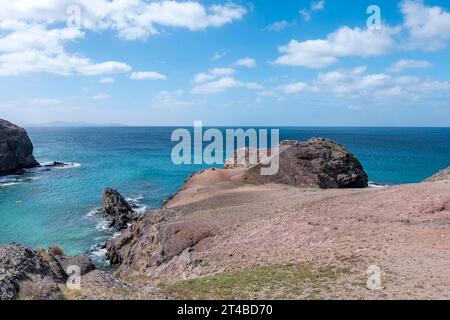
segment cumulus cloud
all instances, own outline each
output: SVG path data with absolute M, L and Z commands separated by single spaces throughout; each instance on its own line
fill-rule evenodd
M 214 69 L 210 69 L 207 73 L 204 72 L 196 74 L 193 79 L 194 83 L 202 83 L 210 81 L 215 79 L 219 77 L 228 76 L 232 76 L 235 72 L 235 70 L 231 68 L 212 68 Z
M 409 40 L 408 44 L 411 48 L 420 49 L 431 51 L 441 49 L 447 46 L 450 39 L 450 12 L 445 11 L 442 7 L 434 6 L 426 6 L 423 1 L 415 0 L 405 0 L 399 5 L 404 18 L 404 27 L 408 30 L 409 36 Z
M 219 27 L 241 19 L 248 12 L 244 7 L 231 3 L 210 5 L 206 6 L 195 1 L 167 1 L 149 2 L 142 0 L 59 0 L 38 1 L 18 0 L 14 1 L 6 0 L 0 0 L 1 11 L 0 16 L 0 21 L 5 21 L 10 25 L 18 21 L 27 21 L 34 24 L 39 23 L 49 24 L 57 22 L 66 23 L 68 16 L 67 9 L 72 6 L 78 6 L 80 10 L 80 26 L 84 28 L 97 31 L 110 29 L 116 30 L 120 38 L 129 40 L 144 39 L 150 35 L 159 33 L 158 27 L 166 27 L 185 28 L 192 31 L 205 29 L 209 27 Z
M 133 72 L 130 77 L 131 80 L 166 80 L 167 78 L 166 76 L 160 73 L 151 71 L 147 71 L 145 72 Z
M 202 94 L 208 94 L 224 92 L 224 91 L 235 88 L 244 88 L 257 90 L 262 89 L 262 86 L 256 83 L 252 82 L 247 82 L 249 83 L 239 81 L 232 77 L 222 77 L 218 79 L 213 81 L 212 81 L 196 85 L 192 90 L 193 93 Z
M 252 58 L 247 57 L 238 60 L 233 64 L 236 66 L 238 66 L 250 68 L 255 68 L 257 65 L 256 60 Z
M 315 79 L 309 82 L 295 82 L 286 84 L 278 87 L 276 91 L 272 90 L 264 90 L 264 96 L 273 96 L 299 94 L 312 94 L 316 93 L 325 94 L 330 94 L 336 97 L 353 100 L 358 100 L 366 98 L 374 99 L 385 98 L 400 98 L 402 99 L 421 96 L 421 94 L 444 93 L 450 93 L 450 83 L 447 81 L 438 81 L 409 76 L 395 76 L 384 73 L 369 73 L 364 65 L 356 68 L 346 69 L 340 69 L 328 72 L 320 72 Z
M 365 66 L 351 69 L 343 69 L 319 74 L 313 83 L 320 91 L 333 93 L 335 96 L 353 99 L 365 97 L 408 96 L 419 93 L 427 93 L 443 91 L 450 91 L 450 83 L 447 81 L 435 81 L 425 80 L 415 77 L 402 76 L 396 77 L 383 73 L 368 73 Z
M 403 59 L 394 63 L 388 70 L 390 72 L 401 72 L 406 69 L 419 69 L 428 68 L 432 66 L 432 63 L 428 61 L 424 60 L 407 60 Z
M 303 82 L 294 82 L 296 83 L 292 83 L 282 86 L 281 88 L 284 93 L 289 94 L 294 94 L 306 92 L 316 91 L 317 89 L 313 87 L 307 83 Z
M 380 30 L 371 30 L 356 28 L 350 28 L 345 26 L 330 34 L 325 39 L 309 40 L 300 42 L 294 39 L 288 44 L 279 48 L 279 50 L 283 55 L 276 59 L 275 63 L 280 65 L 301 66 L 309 68 L 322 68 L 337 63 L 340 57 L 353 56 L 365 57 L 382 55 L 390 51 L 394 46 L 394 42 L 391 36 L 397 31 L 386 26 Z
M 77 74 L 86 75 L 93 75 L 124 72 L 130 72 L 131 68 L 128 64 L 116 61 L 107 61 L 98 63 L 80 54 L 66 53 L 65 44 L 83 39 L 85 35 L 84 30 L 102 31 L 107 30 L 114 30 L 119 38 L 127 40 L 146 40 L 150 35 L 159 33 L 161 28 L 167 27 L 187 29 L 193 31 L 205 29 L 211 27 L 220 27 L 242 18 L 247 11 L 244 7 L 231 3 L 211 5 L 207 6 L 194 1 L 169 1 L 149 2 L 142 0 L 58 0 L 37 1 L 19 0 L 14 1 L 6 0 L 0 0 L 0 70 L 0 76 L 8 76 L 34 72 L 45 72 L 63 75 Z M 76 27 L 65 27 L 70 20 Z M 69 7 L 77 10 L 68 11 Z

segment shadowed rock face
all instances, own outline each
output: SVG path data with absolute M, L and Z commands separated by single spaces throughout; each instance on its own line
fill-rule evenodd
M 104 215 L 110 222 L 109 227 L 118 230 L 126 229 L 129 223 L 131 223 L 135 217 L 135 214 L 131 206 L 123 197 L 118 191 L 110 188 L 106 188 L 103 193 L 103 211 Z
M 305 142 L 289 141 L 285 141 L 280 144 L 279 163 L 279 170 L 277 174 L 263 177 L 260 173 L 262 164 L 252 165 L 254 166 L 246 165 L 248 174 L 261 183 L 278 183 L 301 187 L 309 187 L 326 189 L 335 188 L 364 188 L 368 187 L 368 177 L 359 161 L 348 151 L 340 145 L 328 139 L 322 138 L 314 138 Z M 226 168 L 230 169 L 243 166 L 233 166 L 227 163 Z
M 18 172 L 23 169 L 39 166 L 39 164 L 35 159 L 33 155 L 33 146 L 25 130 L 5 120 L 0 119 L 0 175 L 12 174 Z
M 423 181 L 425 182 L 432 182 L 446 180 L 450 180 L 450 167 L 440 171 L 434 175 L 427 179 Z
M 29 292 L 37 299 L 45 299 L 50 298 L 59 290 L 56 284 L 62 283 L 68 278 L 62 267 L 54 257 L 46 252 L 42 254 L 37 251 L 24 246 L 12 243 L 0 246 L 0 300 L 9 300 L 16 299 L 21 289 Z

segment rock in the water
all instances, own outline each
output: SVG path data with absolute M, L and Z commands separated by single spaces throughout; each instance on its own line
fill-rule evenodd
M 110 222 L 109 227 L 118 230 L 122 230 L 127 228 L 128 224 L 134 220 L 136 216 L 132 207 L 123 197 L 118 191 L 110 188 L 106 188 L 103 193 L 103 211 L 104 215 Z
M 68 277 L 60 265 L 53 256 L 42 250 L 42 252 L 28 248 L 24 246 L 12 243 L 0 246 L 0 300 L 9 300 L 16 299 L 19 295 L 19 291 L 24 298 L 35 299 L 47 299 L 59 291 L 57 284 L 65 282 Z
M 0 119 L 0 176 L 20 172 L 20 170 L 39 166 L 39 163 L 35 159 L 33 155 L 33 146 L 25 130 L 5 120 Z
M 80 275 L 84 275 L 96 269 L 95 265 L 89 257 L 85 255 L 81 255 L 77 256 L 57 256 L 55 257 L 67 273 L 67 268 L 70 266 L 76 266 L 80 268 Z
M 289 141 L 285 141 L 280 144 L 279 161 L 279 170 L 277 174 L 264 176 L 260 174 L 263 164 L 251 165 L 247 163 L 243 165 L 239 164 L 233 165 L 228 162 L 225 167 L 229 169 L 242 167 L 246 168 L 248 174 L 253 178 L 252 180 L 262 183 L 278 183 L 302 187 L 318 187 L 323 189 L 336 188 L 363 188 L 368 187 L 368 177 L 359 161 L 348 151 L 340 145 L 328 139 L 322 138 L 313 138 L 306 142 Z M 245 151 L 246 157 L 254 151 Z M 244 152 L 238 150 L 234 156 L 236 160 L 238 152 Z
M 426 182 L 432 182 L 446 180 L 450 180 L 450 167 L 440 171 L 434 175 L 423 181 Z

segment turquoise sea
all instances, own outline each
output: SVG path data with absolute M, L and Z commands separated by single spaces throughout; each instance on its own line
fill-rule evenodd
M 170 154 L 174 143 L 169 140 L 174 128 L 137 127 L 41 128 L 27 128 L 35 148 L 35 157 L 42 163 L 57 161 L 70 162 L 74 164 L 68 168 L 46 171 L 37 169 L 20 176 L 0 177 L 0 244 L 13 241 L 35 247 L 46 247 L 55 243 L 61 245 L 69 255 L 87 252 L 95 245 L 111 236 L 111 231 L 106 230 L 104 222 L 97 216 L 92 214 L 101 204 L 102 190 L 108 186 L 116 188 L 132 202 L 140 206 L 142 211 L 159 207 L 164 199 L 176 191 L 190 174 L 202 168 L 202 166 L 176 166 L 171 163 Z M 347 147 L 359 158 L 373 183 L 384 185 L 417 182 L 450 165 L 450 128 L 290 128 L 281 128 L 281 139 L 305 140 L 314 136 L 328 137 Z

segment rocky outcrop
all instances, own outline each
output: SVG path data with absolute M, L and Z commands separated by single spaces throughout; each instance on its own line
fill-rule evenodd
M 347 150 L 342 146 L 328 139 L 322 138 L 313 138 L 306 142 L 290 141 L 285 141 L 280 144 L 279 161 L 279 170 L 277 174 L 273 175 L 261 175 L 261 168 L 265 165 L 261 163 L 254 165 L 248 164 L 248 155 L 254 154 L 256 150 L 245 150 L 245 163 L 233 165 L 227 162 L 225 167 L 228 169 L 241 168 L 246 168 L 247 180 L 256 181 L 260 183 L 278 183 L 301 187 L 312 187 L 325 189 L 336 188 L 363 188 L 368 187 L 368 177 L 359 161 Z M 234 156 L 236 160 L 240 153 L 244 155 L 242 150 L 238 150 Z
M 208 243 L 207 239 L 215 236 L 217 231 L 223 223 L 209 217 L 197 215 L 196 211 L 202 211 L 200 203 L 204 205 L 220 206 L 220 202 L 213 199 L 228 196 L 233 197 L 232 203 L 236 204 L 241 195 L 223 194 L 247 184 L 262 185 L 274 183 L 307 188 L 364 188 L 368 186 L 368 177 L 359 161 L 343 147 L 327 139 L 315 138 L 306 142 L 286 141 L 281 143 L 279 157 L 279 172 L 272 176 L 264 176 L 260 174 L 264 161 L 254 165 L 248 163 L 233 164 L 229 162 L 225 164 L 225 169 L 210 169 L 195 174 L 185 181 L 179 192 L 166 201 L 162 209 L 143 215 L 118 237 L 107 243 L 107 257 L 112 264 L 119 265 L 126 274 L 133 272 L 142 273 L 153 276 L 164 271 L 164 279 L 170 278 L 172 274 L 183 274 L 192 262 L 189 258 L 189 251 L 202 244 Z M 109 206 L 115 217 L 118 212 L 126 213 L 130 210 L 117 195 L 112 189 L 107 193 L 114 195 Z M 241 151 L 247 156 L 256 150 L 243 149 L 234 154 L 236 159 Z M 223 207 L 229 204 L 221 203 Z
M 25 169 L 39 166 L 39 164 L 35 159 L 33 155 L 33 146 L 25 130 L 5 120 L 0 119 L 0 176 L 19 172 L 23 169 Z
M 426 182 L 432 182 L 446 180 L 450 180 L 450 167 L 440 171 L 434 175 L 423 181 Z
M 56 260 L 60 263 L 64 270 L 67 270 L 69 266 L 78 266 L 80 269 L 80 275 L 84 275 L 96 269 L 95 265 L 89 257 L 85 255 L 80 255 L 78 256 L 55 256 Z
M 203 240 L 214 235 L 215 227 L 210 223 L 201 220 L 191 221 L 175 221 L 176 212 L 169 210 L 160 210 L 144 214 L 137 221 L 118 237 L 107 243 L 107 257 L 112 264 L 120 264 L 136 272 L 145 273 L 151 269 L 158 267 L 172 259 L 186 250 L 193 247 Z
M 106 188 L 103 193 L 103 213 L 105 218 L 109 220 L 109 227 L 120 231 L 127 228 L 129 223 L 131 223 L 136 217 L 135 213 L 132 207 L 123 197 L 118 191 L 110 188 Z
M 49 299 L 55 296 L 59 290 L 57 284 L 65 282 L 67 276 L 62 267 L 53 256 L 43 250 L 39 251 L 28 248 L 24 246 L 12 243 L 0 246 L 0 300 L 10 300 L 17 299 L 20 293 L 24 298 L 39 299 Z

